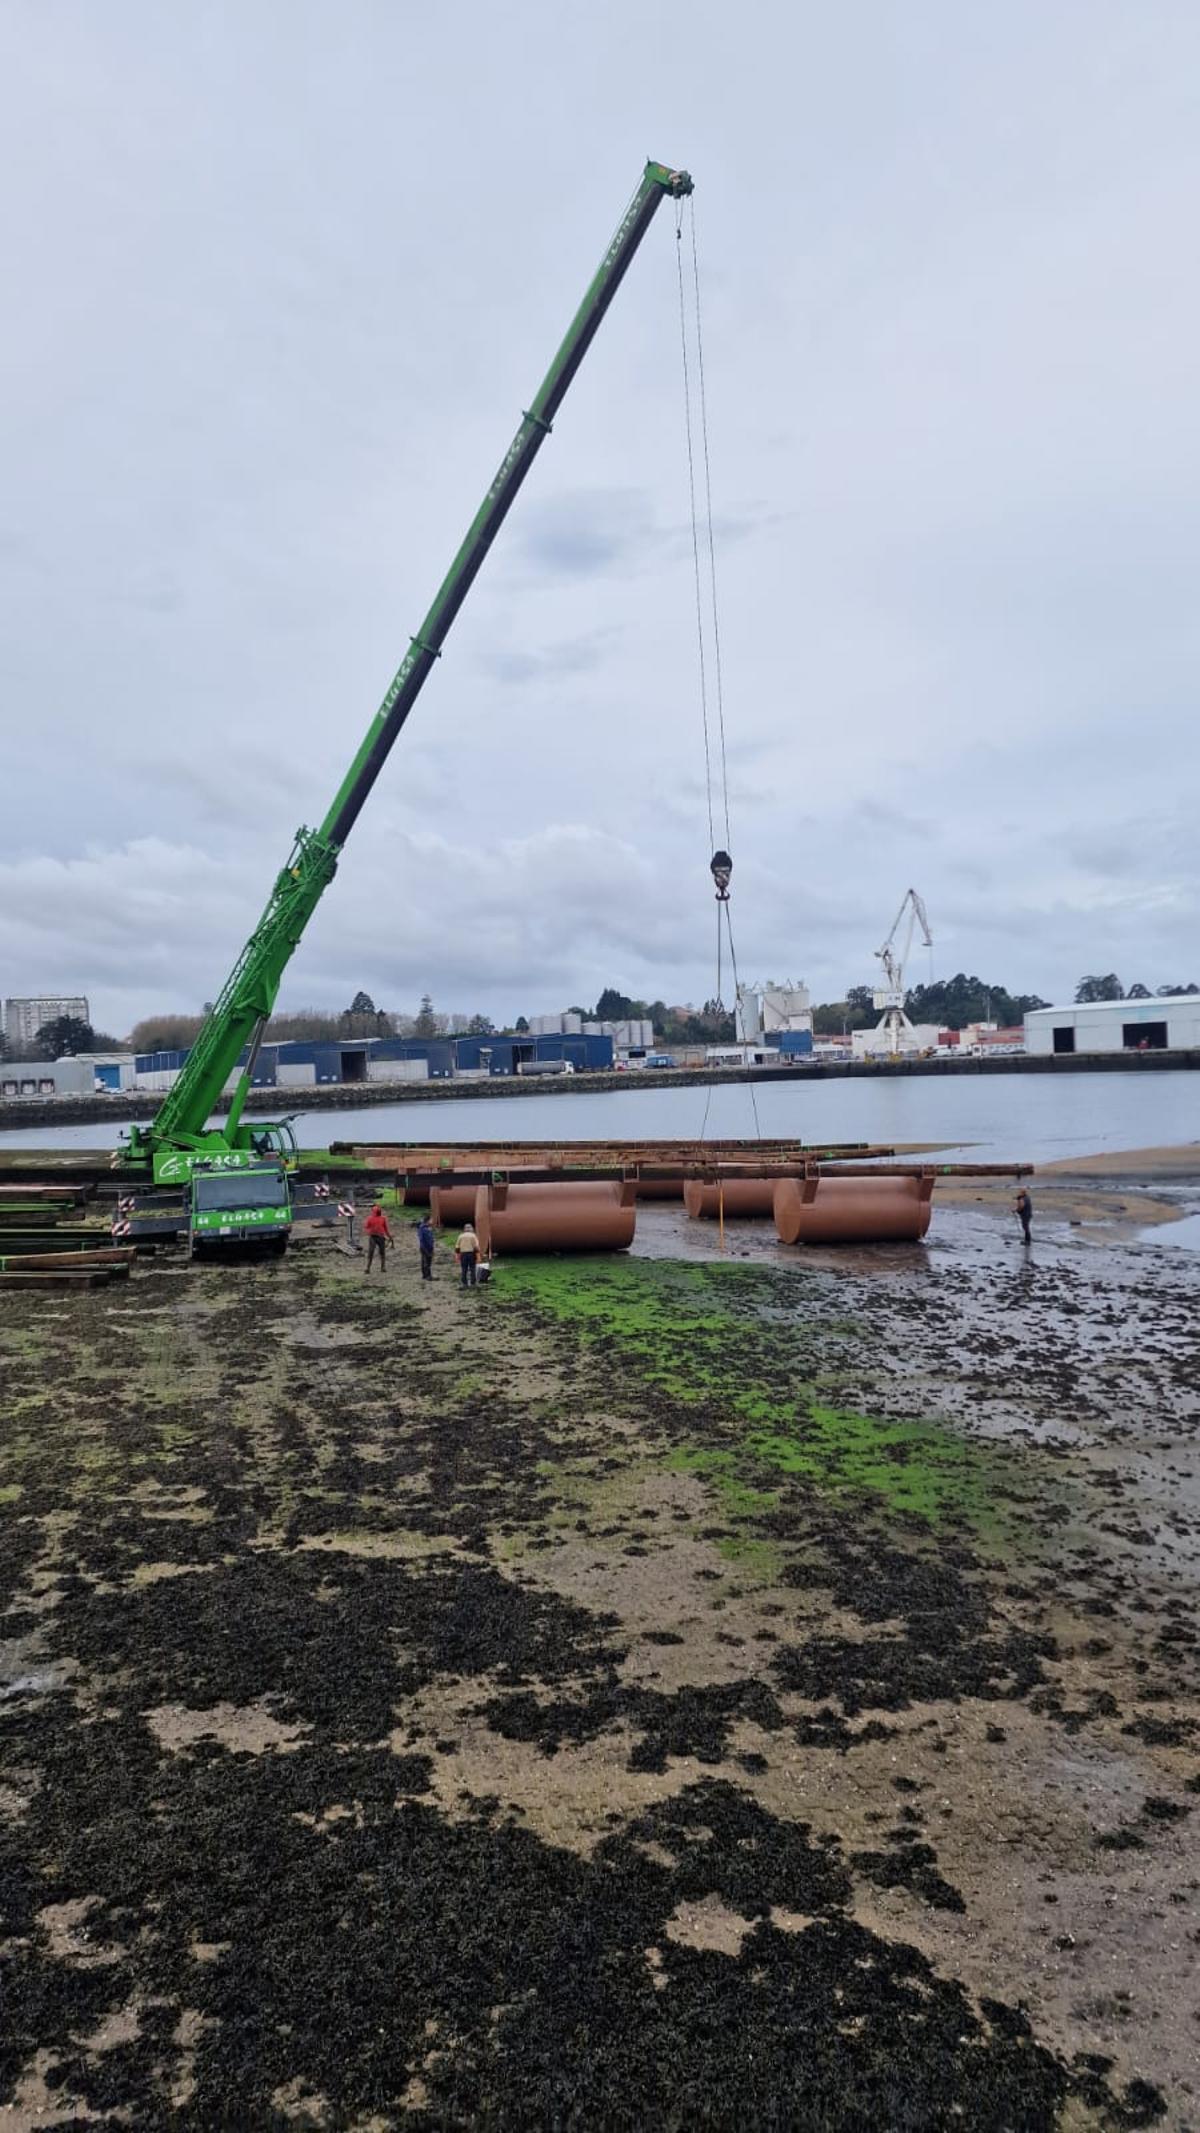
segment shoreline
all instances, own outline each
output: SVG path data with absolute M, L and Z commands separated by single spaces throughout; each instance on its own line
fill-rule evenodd
M 573 1075 L 493 1076 L 469 1080 L 341 1083 L 300 1088 L 260 1088 L 249 1091 L 244 1111 L 258 1115 L 279 1114 L 287 1103 L 303 1111 L 379 1108 L 405 1104 L 552 1095 L 571 1096 L 633 1089 L 718 1087 L 777 1083 L 1041 1074 L 1190 1071 L 1200 1069 L 1200 1049 L 1144 1053 L 1083 1054 L 986 1058 L 847 1061 L 737 1069 L 615 1070 Z M 27 1121 L 36 1126 L 90 1124 L 110 1118 L 119 1123 L 144 1122 L 157 1108 L 163 1092 L 133 1091 L 43 1098 L 13 1098 L 0 1102 L 0 1133 L 18 1129 Z M 216 1117 L 229 1110 L 226 1097 L 213 1110 Z
M 1200 1142 L 1109 1152 L 1053 1160 L 1035 1168 L 1032 1184 L 1035 1237 L 1039 1216 L 1095 1231 L 1097 1242 L 1127 1241 L 1129 1232 L 1178 1222 L 1197 1210 L 1180 1199 L 1162 1197 L 1154 1188 L 1200 1186 Z M 939 1185 L 937 1198 L 945 1207 L 974 1207 L 996 1217 L 1009 1216 L 1012 1191 L 1002 1180 L 950 1180 Z

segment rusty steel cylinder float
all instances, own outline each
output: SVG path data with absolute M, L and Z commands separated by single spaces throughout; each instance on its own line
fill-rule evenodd
M 432 1186 L 429 1194 L 430 1214 L 434 1228 L 446 1228 L 474 1220 L 478 1187 L 473 1183 L 461 1185 L 449 1184 Z
M 922 1176 L 828 1177 L 780 1179 L 774 1189 L 774 1216 L 779 1239 L 787 1245 L 917 1241 L 925 1235 L 930 1223 L 934 1180 L 931 1173 Z
M 769 1217 L 773 1213 L 775 1187 L 779 1179 L 777 1175 L 758 1178 L 731 1178 L 718 1182 L 688 1179 L 682 1191 L 688 1217 L 703 1219 L 737 1219 Z
M 474 1224 L 485 1256 L 529 1253 L 626 1250 L 633 1243 L 636 1221 L 636 1189 L 633 1182 L 575 1181 L 519 1185 L 482 1185 L 475 1189 Z
M 398 1173 L 402 1205 L 433 1207 L 435 1195 L 440 1191 L 444 1195 L 449 1192 L 466 1194 L 470 1197 L 453 1203 L 455 1211 L 443 1217 L 446 1222 L 464 1220 L 473 1214 L 476 1182 L 458 1183 L 458 1164 L 444 1168 L 436 1180 L 428 1174 Z M 507 1176 L 514 1179 L 523 1178 L 529 1166 L 509 1166 Z M 464 1164 L 466 1170 L 480 1166 Z

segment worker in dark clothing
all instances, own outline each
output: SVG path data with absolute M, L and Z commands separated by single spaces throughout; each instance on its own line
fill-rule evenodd
M 1032 1202 L 1028 1189 L 1021 1185 L 1014 1203 L 1014 1209 L 1020 1221 L 1023 1234 L 1023 1241 L 1026 1246 L 1031 1245 Z
M 435 1233 L 429 1215 L 424 1215 L 418 1225 L 416 1233 L 420 1257 L 421 1275 L 423 1280 L 431 1280 L 433 1259 L 435 1244 Z
M 365 1272 L 369 1274 L 377 1252 L 382 1274 L 386 1271 L 386 1246 L 394 1241 L 386 1217 L 380 1205 L 376 1203 L 372 1207 L 364 1225 L 364 1232 L 368 1240 L 368 1253 Z

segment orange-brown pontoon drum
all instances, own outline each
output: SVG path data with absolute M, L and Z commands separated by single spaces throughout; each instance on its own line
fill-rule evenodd
M 684 1183 L 683 1197 L 689 1217 L 717 1220 L 723 1213 L 725 1219 L 770 1217 L 774 1209 L 774 1192 L 779 1178 L 777 1174 L 760 1178 L 729 1178 L 718 1183 L 691 1178 Z
M 918 1241 L 929 1228 L 934 1177 L 931 1171 L 921 1176 L 882 1175 L 875 1177 L 816 1177 L 780 1180 L 774 1188 L 774 1215 L 779 1238 L 784 1244 L 823 1243 L 863 1243 L 885 1241 Z
M 634 1239 L 636 1219 L 636 1189 L 633 1183 L 583 1182 L 479 1186 L 475 1195 L 474 1222 L 485 1256 L 548 1252 L 626 1250 Z
M 406 1181 L 400 1181 L 398 1189 L 401 1204 L 408 1207 L 427 1207 L 431 1205 L 431 1186 L 428 1179 L 417 1178 Z
M 434 1227 L 443 1228 L 462 1224 L 474 1218 L 478 1187 L 474 1184 L 458 1185 L 448 1184 L 430 1187 L 429 1200 L 431 1217 Z

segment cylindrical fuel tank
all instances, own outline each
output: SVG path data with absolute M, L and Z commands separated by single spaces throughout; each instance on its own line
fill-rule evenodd
M 431 1203 L 431 1187 L 428 1179 L 415 1179 L 400 1186 L 400 1196 L 401 1204 L 412 1207 L 428 1207 Z
M 638 1178 L 636 1185 L 637 1200 L 654 1201 L 680 1201 L 684 1196 L 684 1181 L 682 1174 L 675 1178 Z
M 877 1177 L 834 1177 L 779 1180 L 774 1190 L 774 1216 L 780 1240 L 787 1244 L 867 1243 L 881 1241 L 917 1241 L 925 1235 L 930 1221 L 934 1178 L 881 1175 Z
M 627 1250 L 633 1240 L 636 1222 L 635 1185 L 598 1181 L 575 1181 L 506 1186 L 479 1186 L 475 1197 L 474 1224 L 486 1256 L 547 1252 Z
M 438 1228 L 460 1225 L 474 1218 L 478 1186 L 474 1184 L 455 1185 L 449 1184 L 432 1186 L 429 1197 L 432 1223 Z
M 694 1179 L 687 1180 L 684 1187 L 684 1202 L 688 1215 L 694 1218 L 717 1219 L 723 1210 L 725 1219 L 768 1217 L 773 1213 L 776 1177 L 758 1178 L 730 1178 L 720 1184 Z

